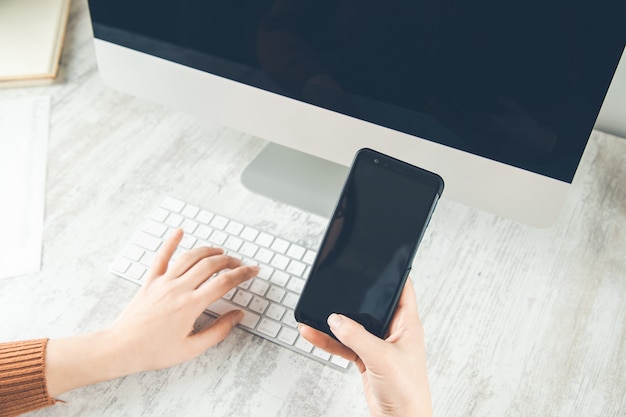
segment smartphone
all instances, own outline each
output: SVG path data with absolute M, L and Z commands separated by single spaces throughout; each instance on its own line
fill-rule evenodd
M 414 256 L 444 187 L 443 179 L 438 175 L 373 150 L 365 148 L 358 151 L 353 162 L 345 184 L 294 312 L 296 320 L 326 333 L 334 337 L 326 321 L 330 313 L 341 313 L 359 322 L 370 332 L 379 337 L 384 337 L 392 317 L 405 282 L 410 272 Z

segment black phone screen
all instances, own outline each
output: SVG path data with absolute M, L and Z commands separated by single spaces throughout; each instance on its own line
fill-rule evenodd
M 439 176 L 368 149 L 364 149 L 358 152 L 295 311 L 297 320 L 332 335 L 326 323 L 328 315 L 334 312 L 346 315 L 361 323 L 373 334 L 383 337 L 411 266 L 414 255 L 435 205 L 443 189 L 443 182 Z

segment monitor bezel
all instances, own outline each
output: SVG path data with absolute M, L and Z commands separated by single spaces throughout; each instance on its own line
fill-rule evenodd
M 570 184 L 565 182 L 397 131 L 270 92 L 135 50 L 95 37 L 94 46 L 99 73 L 106 84 L 123 92 L 213 121 L 249 134 L 347 167 L 359 149 L 369 147 L 441 175 L 446 183 L 445 198 L 535 227 L 548 227 L 556 221 L 564 204 Z

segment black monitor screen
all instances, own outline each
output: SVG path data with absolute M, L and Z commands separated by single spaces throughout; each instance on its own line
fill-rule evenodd
M 623 0 L 572 1 L 560 0 L 412 0 L 382 2 L 369 0 L 190 0 L 181 2 L 169 0 L 89 0 L 89 5 L 96 37 L 328 109 L 567 182 L 571 182 L 625 45 L 626 7 Z

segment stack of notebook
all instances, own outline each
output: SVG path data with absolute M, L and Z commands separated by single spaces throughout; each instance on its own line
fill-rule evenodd
M 52 83 L 58 75 L 62 47 L 68 18 L 71 0 L 0 0 L 0 87 Z

